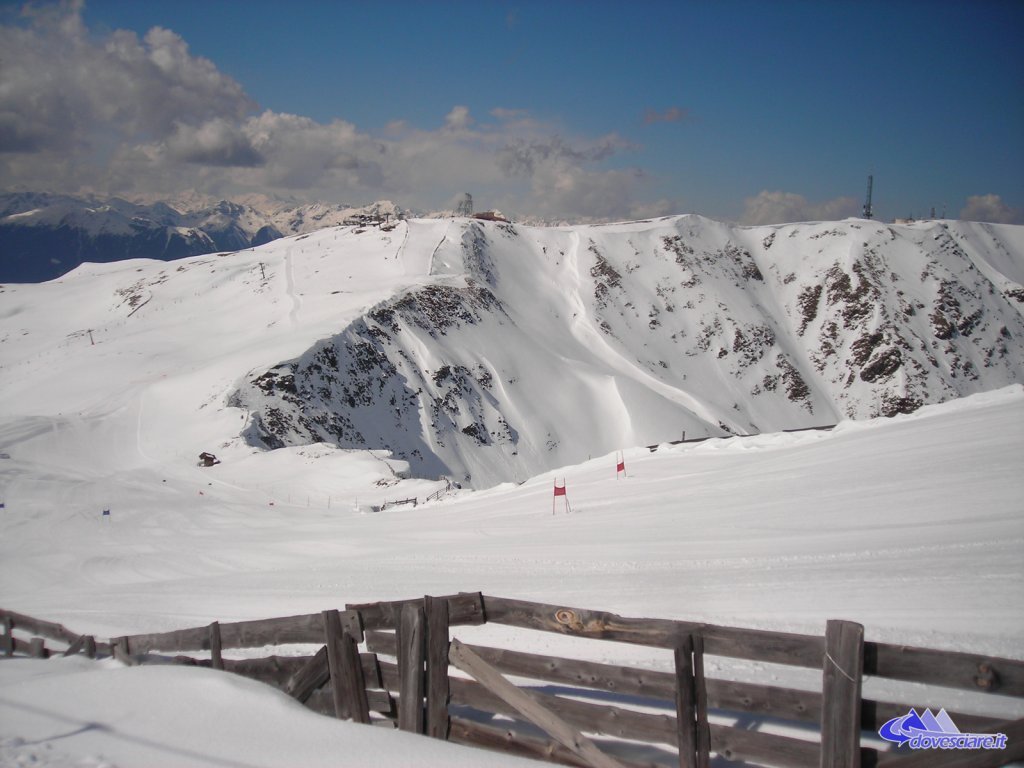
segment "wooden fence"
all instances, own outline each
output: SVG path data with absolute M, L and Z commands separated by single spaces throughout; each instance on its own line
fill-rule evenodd
M 113 655 L 128 664 L 170 663 L 211 666 L 274 685 L 321 713 L 569 765 L 599 768 L 626 766 L 676 766 L 698 768 L 734 761 L 765 766 L 919 768 L 988 768 L 1024 758 L 1024 720 L 1011 717 L 1024 697 L 1024 661 L 864 641 L 861 624 L 829 620 L 823 637 L 667 620 L 625 618 L 614 614 L 468 593 L 458 595 L 356 605 L 315 614 L 205 626 L 164 633 L 135 635 L 98 642 L 55 624 L 0 609 L 2 653 L 45 657 L 51 653 Z M 963 732 L 1006 734 L 1006 750 L 888 750 L 876 733 L 886 721 L 923 708 L 915 697 L 940 698 L 957 690 L 983 693 L 988 710 L 1007 712 L 1005 717 L 946 710 Z M 463 626 L 487 624 L 665 649 L 672 671 L 636 668 L 471 644 L 454 637 Z M 820 672 L 820 689 L 803 690 L 758 682 L 740 682 L 710 677 L 704 660 L 710 656 L 805 668 Z M 311 655 L 274 655 L 257 658 L 228 658 L 227 650 L 278 648 L 295 644 L 319 649 Z M 892 702 L 864 698 L 861 685 L 874 677 L 901 682 Z M 63 646 L 46 648 L 44 638 Z M 176 654 L 207 651 L 201 657 Z

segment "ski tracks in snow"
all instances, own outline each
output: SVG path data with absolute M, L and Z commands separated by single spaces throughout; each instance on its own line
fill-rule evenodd
M 684 391 L 665 383 L 637 366 L 611 345 L 601 332 L 594 327 L 595 323 L 588 315 L 587 306 L 582 294 L 582 279 L 579 254 L 580 234 L 574 230 L 571 234 L 571 242 L 566 261 L 575 288 L 569 298 L 574 313 L 570 321 L 570 333 L 585 347 L 601 359 L 614 371 L 636 382 L 667 399 L 685 408 L 701 420 L 710 425 L 716 425 L 720 420 L 703 403 Z M 616 384 L 616 391 L 621 391 Z
M 294 244 L 287 249 L 284 257 L 285 275 L 285 284 L 286 292 L 292 304 L 289 314 L 289 320 L 294 325 L 298 324 L 298 314 L 301 308 L 302 302 L 295 288 L 294 267 L 294 256 L 293 258 Z

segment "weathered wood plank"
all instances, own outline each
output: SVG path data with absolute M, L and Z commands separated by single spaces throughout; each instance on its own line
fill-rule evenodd
M 612 705 L 555 696 L 531 690 L 530 694 L 576 728 L 591 733 L 596 733 L 626 739 L 656 743 L 676 744 L 677 732 L 675 715 L 662 715 L 636 711 Z M 516 718 L 520 717 L 518 711 L 475 681 L 453 676 L 450 681 L 451 704 Z
M 128 666 L 135 666 L 139 664 L 138 659 L 133 656 L 130 650 L 129 641 L 128 637 L 111 638 L 111 653 L 113 657 L 122 663 Z
M 405 604 L 402 608 L 398 634 L 398 666 L 400 671 L 399 728 L 406 731 L 423 734 L 424 723 L 423 700 L 424 685 L 425 619 L 421 602 Z
M 323 632 L 321 614 L 306 614 L 293 616 L 220 624 L 222 648 L 247 648 L 298 643 L 316 644 L 322 642 Z M 178 652 L 210 649 L 209 625 L 167 632 L 133 635 L 129 637 L 131 652 L 138 653 L 153 651 Z M 339 613 L 343 628 L 361 638 L 361 632 L 358 615 L 346 611 Z
M 608 613 L 483 595 L 484 612 L 489 622 L 537 630 L 667 648 L 674 648 L 682 632 L 680 624 L 672 621 L 651 619 L 631 619 Z
M 549 734 L 557 741 L 584 759 L 588 765 L 594 768 L 621 768 L 621 763 L 600 750 L 593 742 L 527 693 L 517 688 L 492 667 L 456 640 L 451 643 L 449 661 L 512 706 L 525 718 Z
M 754 763 L 758 765 L 777 766 L 781 768 L 816 768 L 819 764 L 820 745 L 815 742 L 772 734 L 710 724 L 711 750 L 729 761 Z
M 397 636 L 395 632 L 384 630 L 367 630 L 365 634 L 365 641 L 367 649 L 372 652 L 383 654 L 390 656 L 397 656 Z
M 250 659 L 224 659 L 225 670 L 229 672 L 268 684 L 283 690 L 287 688 L 290 679 L 312 660 L 313 656 L 292 657 L 274 656 Z
M 469 645 L 472 650 L 504 674 L 607 691 L 619 694 L 636 696 L 673 702 L 675 695 L 675 676 L 671 673 L 533 654 L 483 646 Z M 740 682 L 706 679 L 707 708 L 763 715 L 803 722 L 820 723 L 821 697 L 820 692 L 804 691 Z M 393 633 L 367 632 L 367 645 L 371 650 L 388 655 L 396 655 Z
M 387 691 L 367 691 L 367 702 L 369 711 L 380 714 L 386 717 L 396 717 L 394 701 Z M 325 686 L 313 692 L 304 704 L 314 711 L 331 717 L 335 717 L 333 698 L 329 689 Z
M 384 688 L 378 657 L 375 653 L 360 653 L 359 658 L 365 685 L 368 689 L 373 688 Z
M 449 740 L 459 744 L 483 748 L 559 764 L 587 768 L 588 763 L 554 740 L 534 738 L 508 729 L 486 725 L 458 717 L 451 717 Z
M 956 652 L 920 648 L 873 642 L 866 642 L 864 652 L 864 673 L 885 678 L 930 684 L 966 690 L 986 692 L 1024 698 L 1024 661 Z
M 353 721 L 363 724 L 370 723 L 368 697 L 361 659 L 356 639 L 345 630 L 335 642 L 338 654 L 339 672 L 342 684 L 345 707 Z
M 337 610 L 327 610 L 322 613 L 322 617 L 325 648 L 327 649 L 330 687 L 334 704 L 334 712 L 336 717 L 340 719 L 348 719 L 350 715 L 346 701 L 340 667 L 341 667 L 339 640 L 340 642 L 342 631 Z
M 86 640 L 86 636 L 80 635 L 75 641 L 70 644 L 63 654 L 66 657 L 76 655 L 84 649 Z
M 400 618 L 401 612 L 405 605 L 422 603 L 422 598 L 396 601 L 358 604 L 347 604 L 346 609 L 358 611 L 362 618 L 365 630 L 396 630 Z M 463 625 L 478 625 L 484 623 L 484 609 L 482 596 L 478 593 L 459 593 L 459 594 L 433 598 L 437 600 L 445 600 L 448 605 L 450 626 Z
M 588 732 L 640 741 L 677 745 L 677 726 L 675 716 L 646 713 L 604 704 L 559 697 L 533 691 L 529 692 L 576 728 Z M 819 744 L 805 740 L 715 725 L 709 726 L 709 749 L 731 760 L 744 761 L 762 765 L 793 766 L 797 768 L 810 768 L 818 766 Z M 473 680 L 451 678 L 451 704 L 517 718 L 517 711 Z M 397 676 L 390 665 L 382 664 L 385 681 Z M 455 740 L 453 724 L 451 738 Z
M 98 652 L 98 645 L 95 639 L 92 635 L 86 635 L 84 643 L 84 652 L 87 657 L 91 659 L 97 658 Z
M 447 738 L 449 719 L 448 709 L 449 691 L 448 659 L 449 637 L 448 604 L 446 600 L 425 596 L 424 601 L 424 610 L 426 617 L 426 735 L 443 740 Z
M 211 654 L 211 665 L 213 669 L 224 670 L 224 663 L 222 655 L 222 639 L 219 622 L 213 621 L 209 627 L 209 642 Z
M 479 723 L 462 718 L 453 717 L 451 741 L 470 746 L 478 747 L 545 761 L 550 763 L 587 768 L 587 763 L 578 756 L 554 740 L 526 734 L 516 730 Z M 631 760 L 628 754 L 629 746 L 611 743 L 602 746 L 614 755 L 620 764 L 629 768 L 657 768 L 670 765 L 675 756 L 664 752 L 658 757 L 646 755 L 644 760 Z
M 823 664 L 823 707 L 821 731 L 821 768 L 860 768 L 861 688 L 863 665 L 863 626 L 854 622 L 829 620 L 826 626 L 826 645 Z
M 70 644 L 79 636 L 59 623 L 47 621 L 4 609 L 0 609 L 0 618 L 5 619 L 5 635 L 8 625 L 12 630 L 17 629 L 27 633 Z
M 326 683 L 330 676 L 327 646 L 320 649 L 317 654 L 309 659 L 288 681 L 285 686 L 285 692 L 303 703 L 308 699 L 312 692 Z
M 488 621 L 530 629 L 672 649 L 684 634 L 700 633 L 704 640 L 704 651 L 708 654 L 814 668 L 819 666 L 824 646 L 824 638 L 797 634 L 725 627 L 669 620 L 625 618 L 611 613 L 493 597 L 484 595 L 484 611 Z
M 703 638 L 698 634 L 693 636 L 693 663 L 694 685 L 696 712 L 696 762 L 697 768 L 708 768 L 709 764 L 710 742 L 710 732 L 708 718 L 708 703 L 707 684 L 704 668 L 704 661 Z
M 810 668 L 818 668 L 824 651 L 824 637 L 810 635 L 709 625 L 702 625 L 697 631 L 703 636 L 704 654 Z
M 0 616 L 0 622 L 2 622 L 3 630 L 2 636 L 0 636 L 0 647 L 3 651 L 4 655 L 9 657 L 14 654 L 13 622 L 8 615 L 4 614 Z
M 676 686 L 677 740 L 679 755 L 679 768 L 696 768 L 697 760 L 697 729 L 696 696 L 692 663 L 693 647 L 692 636 L 686 635 L 680 642 L 674 651 Z

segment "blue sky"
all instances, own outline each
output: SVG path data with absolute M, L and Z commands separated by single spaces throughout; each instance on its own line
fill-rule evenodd
M 249 192 L 357 203 L 382 197 L 423 211 L 447 206 L 460 191 L 472 192 L 478 207 L 565 220 L 599 220 L 691 211 L 747 223 L 856 215 L 863 201 L 868 173 L 875 174 L 875 212 L 882 218 L 936 213 L 1024 223 L 1024 2 L 909 2 L 328 2 L 93 0 L 85 4 L 41 5 L 27 16 L 11 4 L 0 14 L 6 50 L 62 49 L 56 58 L 25 53 L 23 66 L 0 63 L 0 81 L 14 80 L 0 98 L 0 173 L 6 187 L 169 195 L 188 190 L 223 196 Z M 78 95 L 45 93 L 70 72 Z M 67 125 L 71 139 L 57 135 L 55 125 Z

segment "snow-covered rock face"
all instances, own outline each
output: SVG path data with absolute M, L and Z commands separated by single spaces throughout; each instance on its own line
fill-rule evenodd
M 449 475 L 478 487 L 513 481 L 623 447 L 701 436 L 789 429 L 912 411 L 920 406 L 1024 380 L 1024 229 L 944 221 L 898 227 L 862 220 L 745 229 L 688 216 L 617 225 L 547 229 L 455 219 L 435 246 L 436 228 L 409 226 L 401 249 L 430 254 L 428 274 L 296 357 L 249 374 L 228 402 L 252 412 L 243 437 L 268 449 L 324 441 L 347 447 L 391 450 L 421 476 Z

